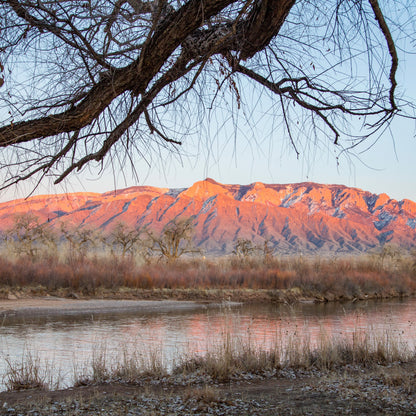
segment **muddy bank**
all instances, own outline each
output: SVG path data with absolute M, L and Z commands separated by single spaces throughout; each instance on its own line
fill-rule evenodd
M 0 299 L 0 316 L 33 315 L 77 315 L 99 313 L 112 313 L 135 312 L 141 313 L 162 312 L 171 312 L 189 310 L 205 309 L 211 307 L 218 307 L 222 305 L 229 307 L 239 305 L 235 302 L 215 303 L 204 303 L 193 301 L 163 300 L 130 300 L 96 299 L 80 300 L 52 297 L 37 297 L 35 298 L 27 298 L 8 300 Z
M 268 289 L 245 289 L 237 288 L 233 289 L 221 288 L 213 289 L 183 288 L 169 289 L 165 288 L 143 289 L 121 288 L 115 290 L 111 289 L 99 288 L 93 294 L 73 291 L 66 289 L 48 290 L 42 287 L 27 286 L 18 289 L 6 288 L 0 289 L 0 315 L 6 310 L 20 313 L 24 309 L 38 313 L 49 313 L 55 309 L 58 313 L 71 313 L 72 309 L 87 313 L 96 312 L 111 312 L 136 310 L 135 308 L 144 312 L 151 312 L 160 308 L 161 312 L 216 306 L 223 304 L 231 305 L 245 303 L 295 304 L 301 303 L 354 302 L 362 300 L 402 298 L 414 295 L 392 290 L 356 295 L 325 293 L 297 288 L 272 290 Z

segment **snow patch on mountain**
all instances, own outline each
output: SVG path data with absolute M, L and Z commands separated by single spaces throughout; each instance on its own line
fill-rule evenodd
M 165 194 L 165 195 L 170 196 L 174 198 L 176 198 L 178 197 L 180 193 L 184 192 L 187 188 L 170 188 Z
M 248 202 L 253 202 L 257 199 L 257 195 L 253 193 L 252 194 L 246 195 L 240 200 L 242 200 Z
M 336 218 L 341 218 L 339 219 L 345 218 L 346 214 L 339 208 L 341 207 L 337 207 L 333 213 L 332 216 Z
M 214 195 L 205 200 L 202 206 L 200 213 L 207 213 L 211 208 L 214 204 L 217 197 L 218 196 Z
M 251 185 L 243 185 L 245 186 L 240 186 L 238 191 L 236 195 L 234 197 L 236 200 L 241 201 L 246 194 L 252 187 Z
M 373 213 L 374 211 L 374 207 L 378 199 L 378 195 L 372 194 L 370 195 L 364 196 L 364 199 L 367 205 L 369 212 Z
M 306 234 L 307 240 L 311 242 L 313 244 L 318 248 L 322 248 L 325 243 L 325 241 L 324 240 L 320 238 L 311 231 L 308 231 Z
M 282 207 L 287 208 L 288 208 L 300 201 L 305 193 L 305 191 L 301 191 L 301 193 L 297 195 L 296 196 L 297 190 L 293 191 L 295 192 L 292 192 L 285 197 L 284 198 L 281 204 Z
M 136 198 L 133 198 L 132 200 L 125 202 L 120 212 L 116 214 L 111 217 L 100 226 L 100 228 L 104 228 L 112 222 L 118 217 L 127 211 L 130 205 Z
M 410 228 L 415 229 L 416 229 L 416 218 L 409 218 L 406 223 Z
M 388 242 L 392 239 L 394 231 L 392 230 L 388 230 L 390 231 L 383 232 L 378 235 L 377 238 L 382 245 Z
M 379 221 L 373 221 L 374 225 L 376 228 L 376 229 L 380 231 L 381 230 L 387 226 L 393 221 L 397 218 L 393 215 L 386 211 L 381 211 L 378 216 Z
M 86 211 L 93 210 L 101 206 L 101 204 L 97 204 L 93 205 L 87 206 L 85 208 L 85 206 L 78 209 L 77 211 L 81 212 L 82 211 Z

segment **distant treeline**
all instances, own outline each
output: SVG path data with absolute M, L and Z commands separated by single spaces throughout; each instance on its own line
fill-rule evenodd
M 164 297 L 210 299 L 228 298 L 238 300 L 253 300 L 288 301 L 306 298 L 323 301 L 412 295 L 416 290 L 416 253 L 401 252 L 390 246 L 384 246 L 379 252 L 351 257 L 334 257 L 328 258 L 296 256 L 281 257 L 272 252 L 267 242 L 261 247 L 256 247 L 250 240 L 238 240 L 231 256 L 219 258 L 207 258 L 192 243 L 193 226 L 191 220 L 172 221 L 157 235 L 150 230 L 130 228 L 121 222 L 105 235 L 89 228 L 71 228 L 62 223 L 59 233 L 47 224 L 40 224 L 37 217 L 26 214 L 17 217 L 13 226 L 4 235 L 2 253 L 0 257 L 0 295 L 4 297 L 21 290 L 36 294 L 52 293 L 64 296 L 91 296 Z

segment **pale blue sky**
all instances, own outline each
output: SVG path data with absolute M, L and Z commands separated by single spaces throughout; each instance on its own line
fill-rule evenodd
M 199 180 L 209 177 L 226 184 L 246 184 L 258 181 L 268 183 L 287 183 L 309 181 L 328 184 L 341 184 L 360 188 L 375 193 L 385 192 L 394 199 L 410 199 L 416 202 L 416 143 L 414 121 L 398 120 L 392 125 L 393 139 L 386 134 L 369 150 L 351 160 L 341 159 L 338 167 L 335 155 L 330 148 L 312 149 L 311 154 L 302 155 L 297 161 L 295 154 L 277 131 L 258 145 L 243 137 L 234 143 L 234 138 L 225 132 L 214 139 L 212 149 L 208 152 L 207 146 L 203 145 L 199 152 L 191 145 L 184 145 L 185 156 L 165 155 L 163 161 L 155 160 L 150 167 L 144 163 L 138 163 L 139 182 L 132 177 L 130 171 L 123 175 L 109 169 L 99 176 L 97 171 L 86 172 L 78 176 L 73 176 L 62 185 L 56 186 L 46 183 L 38 189 L 36 193 L 55 193 L 79 191 L 96 192 L 103 192 L 135 185 L 148 185 L 162 187 L 187 187 Z M 1 195 L 1 201 L 13 199 L 26 196 L 33 184 L 29 184 L 8 190 Z M 262 136 L 259 130 L 257 140 Z
M 252 123 L 255 137 L 242 121 L 239 125 L 240 131 L 234 132 L 231 124 L 223 130 L 218 131 L 218 121 L 212 120 L 205 128 L 204 140 L 197 135 L 187 137 L 180 156 L 166 152 L 150 161 L 150 165 L 140 160 L 136 164 L 139 180 L 135 179 L 127 168 L 123 173 L 118 169 L 114 172 L 110 168 L 101 173 L 94 169 L 88 169 L 77 176 L 73 175 L 62 185 L 57 186 L 44 182 L 35 193 L 54 193 L 82 191 L 93 192 L 104 192 L 136 185 L 146 185 L 175 188 L 186 187 L 199 180 L 209 177 L 226 184 L 246 184 L 258 181 L 268 183 L 287 183 L 309 181 L 327 184 L 341 184 L 360 188 L 375 193 L 385 192 L 391 197 L 398 200 L 406 198 L 416 201 L 416 152 L 415 121 L 397 118 L 392 124 L 390 132 L 382 137 L 368 151 L 354 155 L 351 159 L 341 158 L 338 166 L 333 146 L 310 146 L 297 161 L 294 151 L 290 147 L 280 128 L 275 128 L 268 122 Z M 400 70 L 398 75 L 399 91 L 412 102 L 416 102 L 416 82 L 415 78 L 416 55 L 407 55 L 405 59 L 401 55 Z M 0 202 L 27 196 L 33 188 L 33 183 L 29 183 L 4 191 L 0 195 Z
M 256 138 L 252 137 L 250 131 L 245 131 L 243 123 L 239 125 L 240 131 L 234 132 L 231 126 L 217 134 L 217 123 L 212 121 L 207 134 L 212 140 L 209 145 L 202 143 L 197 150 L 198 137 L 189 137 L 182 152 L 191 155 L 180 158 L 168 155 L 164 161 L 156 160 L 150 168 L 143 164 L 138 167 L 140 178 L 139 184 L 127 175 L 127 184 L 120 174 L 113 175 L 109 172 L 97 181 L 93 174 L 86 175 L 82 185 L 72 180 L 68 189 L 103 192 L 116 186 L 120 188 L 136 184 L 166 187 L 187 187 L 196 181 L 209 177 L 226 184 L 236 183 L 246 184 L 258 181 L 269 183 L 287 183 L 309 181 L 328 184 L 342 184 L 363 189 L 375 193 L 386 193 L 391 197 L 398 200 L 406 198 L 416 201 L 416 128 L 415 121 L 398 118 L 391 124 L 391 129 L 366 151 L 352 155 L 351 159 L 340 158 L 338 166 L 334 147 L 322 145 L 318 147 L 312 146 L 297 159 L 295 153 L 280 129 L 273 130 L 271 125 L 260 122 L 254 126 Z M 411 101 L 416 102 L 416 82 L 415 77 L 416 55 L 406 55 L 401 61 L 398 76 L 398 92 Z M 360 150 L 366 149 L 366 144 Z

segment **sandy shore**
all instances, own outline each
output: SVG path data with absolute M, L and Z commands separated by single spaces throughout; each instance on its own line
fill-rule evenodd
M 209 307 L 218 307 L 223 304 L 217 303 L 206 303 L 191 301 L 161 300 L 96 300 L 80 300 L 50 297 L 9 300 L 0 300 L 0 316 L 31 315 L 69 315 L 99 313 L 136 312 L 142 313 L 157 312 L 170 312 L 197 309 L 205 309 Z M 233 302 L 226 302 L 227 306 L 235 306 L 239 303 Z

